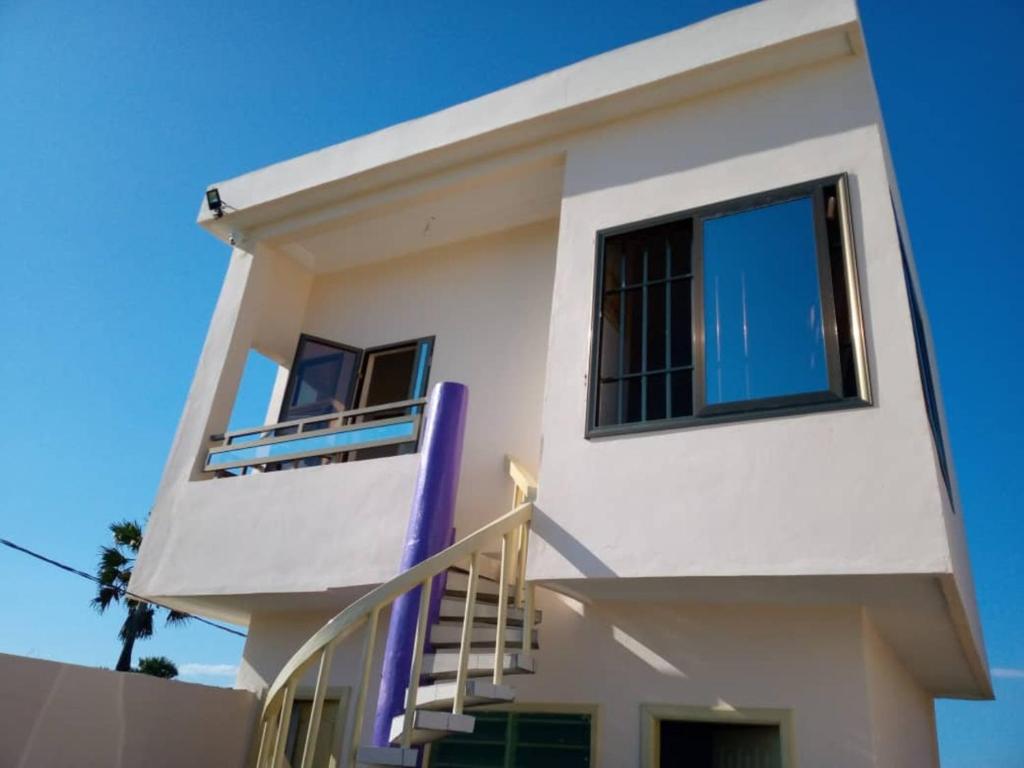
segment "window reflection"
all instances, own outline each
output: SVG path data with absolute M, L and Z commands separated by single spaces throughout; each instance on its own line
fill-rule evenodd
M 703 279 L 706 371 L 705 376 L 706 402 L 710 405 L 824 391 L 829 388 L 812 199 L 808 197 L 706 220 L 703 225 L 704 274 Z

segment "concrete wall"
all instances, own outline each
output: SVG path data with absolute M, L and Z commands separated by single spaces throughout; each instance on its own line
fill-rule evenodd
M 762 604 L 705 605 L 691 603 L 602 601 L 585 604 L 547 590 L 538 590 L 538 604 L 543 612 L 536 675 L 511 676 L 506 680 L 517 692 L 516 706 L 529 711 L 531 705 L 574 705 L 582 711 L 597 708 L 597 767 L 610 768 L 639 765 L 641 750 L 640 707 L 653 704 L 693 708 L 727 717 L 731 709 L 787 710 L 791 715 L 794 765 L 837 768 L 926 767 L 937 765 L 933 730 L 929 730 L 931 701 L 909 677 L 856 606 L 777 606 Z M 257 615 L 251 624 L 238 684 L 260 691 L 295 650 L 328 616 L 324 614 Z M 352 686 L 358 675 L 359 636 L 342 645 L 332 667 L 332 687 Z M 376 682 L 371 685 L 368 712 L 373 712 Z
M 539 579 L 613 575 L 623 577 L 760 574 L 945 572 L 951 570 L 942 499 L 922 394 L 880 134 L 880 117 L 865 58 L 849 56 L 615 124 L 574 139 L 567 152 L 545 395 L 544 442 L 536 531 L 543 543 L 531 550 L 530 575 Z M 593 300 L 595 233 L 601 229 L 842 172 L 849 175 L 875 405 L 871 408 L 714 425 L 624 437 L 584 438 Z
M 879 634 L 869 617 L 864 615 L 863 646 L 867 670 L 868 693 L 873 735 L 872 746 L 877 768 L 901 768 L 905 766 L 921 766 L 938 765 L 938 749 L 933 700 L 910 675 L 892 649 Z
M 429 335 L 436 336 L 429 381 L 454 380 L 468 385 L 470 396 L 456 521 L 463 535 L 510 509 L 512 491 L 503 459 L 509 453 L 535 472 L 540 462 L 542 404 L 557 226 L 551 222 L 342 272 L 316 280 L 310 295 L 303 328 L 308 332 L 364 348 Z M 408 515 L 408 507 L 400 509 L 401 530 Z
M 4 692 L 0 700 L 0 765 L 11 768 L 172 768 L 183 766 L 243 768 L 251 743 L 257 703 L 252 693 L 154 678 L 139 674 L 118 672 L 0 654 L 0 674 Z

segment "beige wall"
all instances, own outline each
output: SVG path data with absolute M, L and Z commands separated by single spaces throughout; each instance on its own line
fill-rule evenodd
M 510 676 L 505 681 L 517 690 L 517 706 L 561 704 L 597 709 L 597 768 L 621 768 L 638 765 L 641 752 L 640 706 L 650 704 L 690 707 L 727 715 L 729 708 L 783 710 L 791 712 L 793 753 L 796 766 L 843 768 L 921 767 L 936 766 L 930 698 L 915 684 L 856 606 L 782 606 L 762 604 L 705 605 L 692 603 L 603 601 L 586 604 L 541 588 L 537 602 L 543 613 L 534 676 Z M 328 618 L 327 614 L 257 614 L 251 625 L 237 684 L 258 691 L 270 683 L 289 656 Z M 356 681 L 361 637 L 355 636 L 341 646 L 332 666 L 332 687 L 350 686 Z M 377 685 L 374 679 L 369 690 L 368 721 L 372 721 Z
M 583 576 L 662 577 L 666 576 L 949 572 L 952 567 L 932 441 L 926 416 L 891 205 L 875 96 L 865 58 L 848 56 L 605 127 L 575 139 L 567 154 L 545 392 L 544 447 L 535 529 L 542 543 L 531 550 L 530 575 L 539 579 L 566 579 Z M 593 301 L 595 233 L 601 229 L 843 172 L 849 175 L 875 403 L 874 407 L 704 426 L 639 435 L 584 439 Z
M 880 635 L 869 617 L 865 615 L 863 632 L 864 654 L 867 667 L 867 683 L 873 735 L 872 746 L 877 768 L 902 768 L 906 766 L 923 766 L 938 765 L 938 749 L 933 700 L 910 675 L 892 649 Z
M 164 680 L 133 673 L 125 673 L 0 654 L 0 679 L 4 680 L 0 700 L 0 765 L 10 768 L 175 768 L 182 766 L 242 768 L 251 744 L 257 701 L 249 692 Z
M 456 520 L 463 536 L 510 508 L 511 489 L 503 457 L 510 453 L 534 472 L 540 462 L 541 416 L 557 225 L 550 222 L 343 272 L 316 280 L 310 295 L 303 328 L 307 332 L 365 348 L 425 336 L 436 336 L 429 381 L 458 381 L 469 387 L 469 406 Z M 397 519 L 403 530 L 409 509 L 403 508 Z

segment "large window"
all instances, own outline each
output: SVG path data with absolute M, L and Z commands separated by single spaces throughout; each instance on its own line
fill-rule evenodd
M 866 404 L 870 398 L 846 180 L 843 176 L 812 182 L 599 233 L 588 434 L 599 435 L 806 409 Z
M 473 733 L 449 736 L 431 746 L 429 768 L 518 768 L 526 765 L 532 768 L 587 768 L 591 763 L 591 718 L 589 714 L 557 713 L 498 712 L 478 711 L 473 713 L 476 721 Z

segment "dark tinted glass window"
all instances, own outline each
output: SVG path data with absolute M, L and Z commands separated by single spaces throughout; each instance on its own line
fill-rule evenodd
M 598 427 L 668 418 L 668 414 L 683 415 L 692 413 L 689 380 L 692 376 L 691 289 L 691 269 L 692 221 L 684 220 L 606 238 L 603 259 L 603 280 L 600 302 L 600 331 L 596 420 Z
M 902 232 L 897 221 L 897 232 L 899 239 L 904 279 L 910 307 L 912 326 L 926 411 L 934 442 L 939 467 L 951 506 L 953 505 L 952 483 L 939 411 L 939 403 L 932 371 L 931 355 L 925 330 L 924 320 L 917 293 L 910 274 L 910 268 L 903 240 Z
M 738 768 L 782 768 L 781 737 L 779 727 L 774 725 L 755 725 L 675 721 L 664 720 L 659 723 L 659 768 L 724 768 L 734 766 Z
M 281 414 L 281 421 L 344 411 L 352 406 L 352 397 L 355 378 L 358 372 L 359 351 L 338 345 L 303 337 L 300 341 Z
M 473 712 L 476 719 L 474 733 L 449 736 L 432 746 L 429 768 L 524 768 L 585 768 L 591 764 L 591 724 L 589 715 L 567 714 L 484 712 Z

